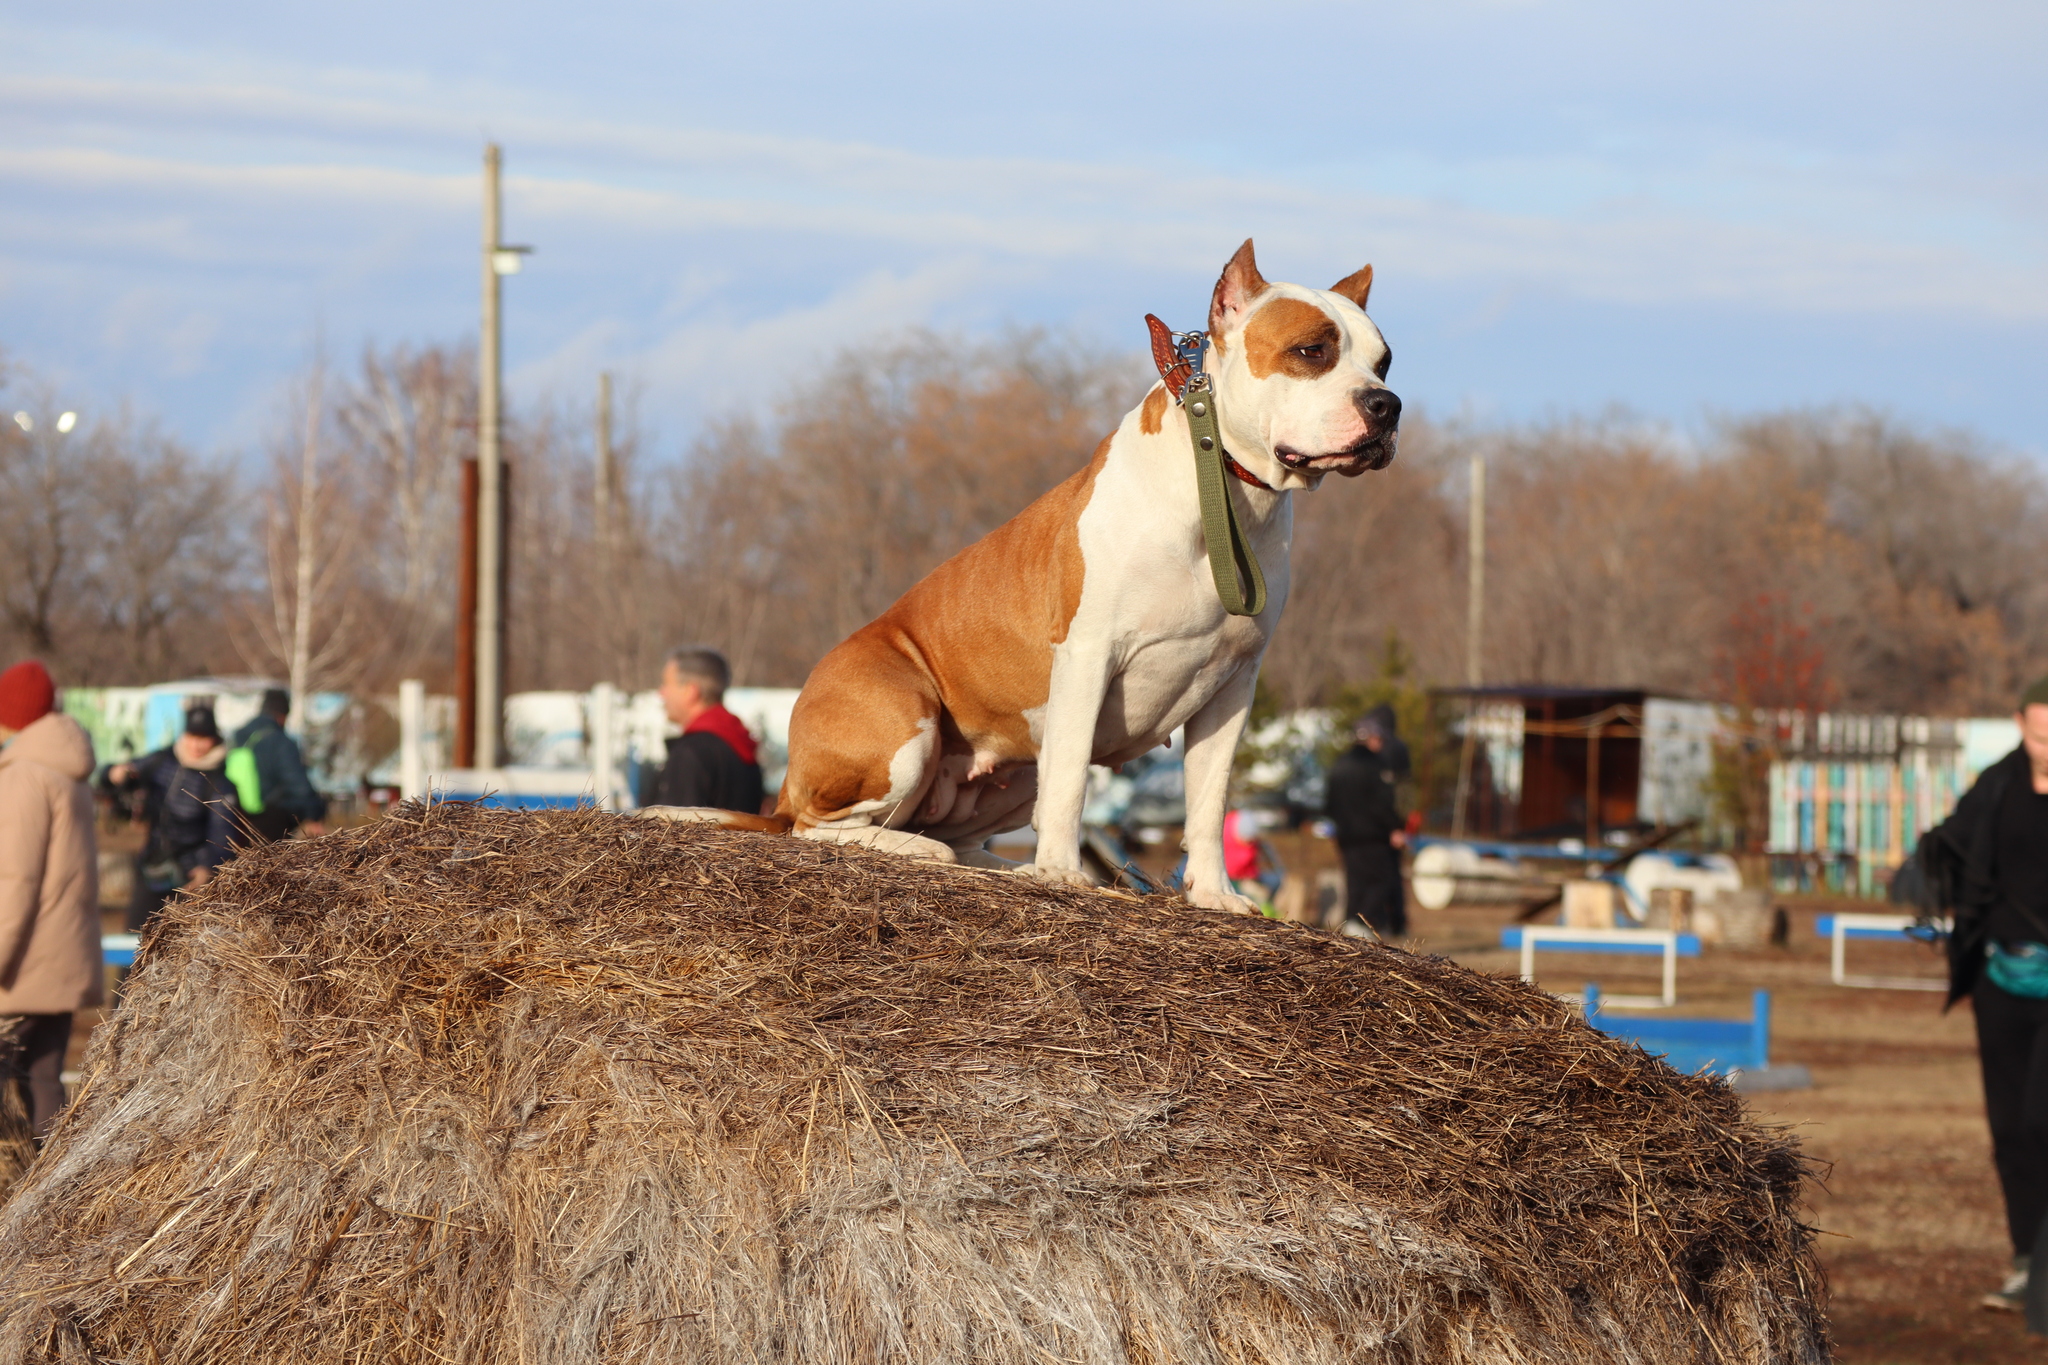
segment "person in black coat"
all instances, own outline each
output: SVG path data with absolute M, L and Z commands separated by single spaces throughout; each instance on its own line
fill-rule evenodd
M 1409 747 L 1399 735 L 1395 711 L 1390 703 L 1379 703 L 1368 712 L 1365 719 L 1375 724 L 1382 735 L 1382 747 L 1378 751 L 1383 762 L 1394 772 L 1397 783 L 1410 777 L 1412 773 L 1412 759 Z
M 1984 771 L 1947 820 L 1924 835 L 1914 855 L 1929 901 L 1953 911 L 1954 923 L 1947 943 L 1950 973 L 1949 1007 L 1967 995 L 1973 1004 L 1993 1152 L 2015 1251 L 2013 1272 L 2001 1289 L 1984 1297 L 1984 1307 L 2029 1311 L 2030 1327 L 2048 1328 L 2048 1284 L 2035 1287 L 2040 1306 L 2028 1302 L 2029 1267 L 2048 1246 L 2048 1091 L 2048 677 L 2025 691 L 2019 710 L 2022 745 Z
M 261 842 L 277 842 L 298 829 L 310 838 L 325 833 L 326 798 L 312 785 L 299 744 L 284 728 L 292 705 L 289 691 L 273 687 L 264 691 L 258 715 L 234 733 L 230 749 L 248 748 L 253 756 L 261 809 L 251 809 L 245 800 L 243 814 L 251 833 Z
M 169 747 L 108 769 L 102 780 L 107 790 L 120 796 L 140 796 L 140 817 L 148 832 L 138 857 L 135 890 L 128 914 L 129 931 L 140 932 L 173 892 L 204 886 L 218 867 L 230 859 L 243 836 L 235 789 L 223 771 L 227 752 L 211 705 L 187 710 L 184 730 Z
M 764 785 L 754 738 L 739 719 L 721 704 L 730 680 L 730 667 L 719 652 L 703 648 L 677 649 L 664 664 L 660 693 L 668 719 L 682 727 L 683 733 L 667 742 L 667 762 L 643 780 L 640 806 L 708 807 L 761 815 Z
M 1397 786 L 1400 776 L 1387 751 L 1391 734 L 1381 718 L 1370 713 L 1355 729 L 1356 742 L 1333 762 L 1326 783 L 1325 813 L 1332 823 L 1346 873 L 1347 918 L 1362 922 L 1383 938 L 1397 937 L 1407 932 L 1405 898 L 1401 876 L 1400 851 L 1406 844 L 1405 821 L 1398 807 Z

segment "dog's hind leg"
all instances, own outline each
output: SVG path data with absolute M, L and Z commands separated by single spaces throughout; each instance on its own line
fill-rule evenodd
M 819 827 L 799 828 L 794 831 L 798 837 L 823 842 L 855 844 L 898 855 L 949 863 L 958 861 L 955 850 L 942 842 L 906 831 L 871 824 L 852 827 Z
M 801 838 L 854 844 L 949 862 L 955 859 L 947 844 L 910 831 L 938 777 L 941 757 L 940 706 L 929 680 L 887 637 L 870 627 L 841 644 L 817 666 L 799 698 L 790 722 L 790 763 L 776 811 Z

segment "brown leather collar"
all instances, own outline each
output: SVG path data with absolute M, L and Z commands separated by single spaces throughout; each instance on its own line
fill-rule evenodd
M 1171 329 L 1159 318 L 1148 313 L 1146 318 L 1155 365 L 1170 394 L 1176 401 L 1180 399 L 1191 373 L 1189 364 L 1179 357 L 1173 345 Z M 1274 489 L 1236 461 L 1226 450 L 1224 454 L 1225 468 L 1246 485 L 1270 492 Z

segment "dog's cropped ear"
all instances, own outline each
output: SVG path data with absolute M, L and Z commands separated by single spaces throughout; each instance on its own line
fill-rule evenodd
M 1362 310 L 1366 309 L 1373 278 L 1373 267 L 1369 264 L 1330 287 L 1331 291 L 1352 301 Z
M 1214 289 L 1208 327 L 1212 344 L 1220 344 L 1220 338 L 1233 325 L 1241 325 L 1249 302 L 1269 287 L 1256 266 L 1252 239 L 1247 239 L 1225 267 Z

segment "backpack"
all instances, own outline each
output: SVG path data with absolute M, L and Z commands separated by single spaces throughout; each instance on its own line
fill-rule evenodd
M 259 772 L 255 751 L 252 745 L 241 745 L 230 750 L 225 760 L 224 775 L 236 790 L 240 808 L 245 814 L 254 815 L 262 814 L 265 809 Z

